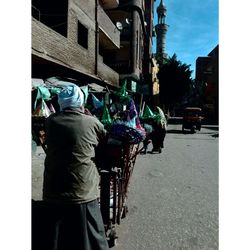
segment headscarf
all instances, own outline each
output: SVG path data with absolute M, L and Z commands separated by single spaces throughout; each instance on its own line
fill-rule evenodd
M 65 86 L 58 95 L 58 102 L 60 106 L 61 110 L 67 108 L 67 107 L 74 108 L 78 108 L 82 106 L 84 101 L 84 99 L 83 94 L 81 90 L 77 85 L 73 84 L 70 85 L 66 86 Z
M 163 129 L 167 130 L 167 121 L 165 115 L 163 111 L 160 107 L 156 106 L 156 109 L 160 117 L 160 124 Z

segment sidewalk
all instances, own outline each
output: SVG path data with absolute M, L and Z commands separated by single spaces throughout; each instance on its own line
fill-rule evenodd
M 43 177 L 44 165 L 45 153 L 41 146 L 37 146 L 35 151 L 32 152 L 32 199 L 37 200 L 41 200 L 42 198 L 42 191 Z

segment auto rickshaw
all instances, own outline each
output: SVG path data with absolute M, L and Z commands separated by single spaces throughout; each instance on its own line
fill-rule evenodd
M 183 118 L 182 129 L 183 133 L 185 129 L 190 129 L 192 133 L 195 133 L 195 130 L 201 130 L 201 122 L 203 118 L 202 115 L 202 109 L 198 107 L 186 107 L 184 110 Z

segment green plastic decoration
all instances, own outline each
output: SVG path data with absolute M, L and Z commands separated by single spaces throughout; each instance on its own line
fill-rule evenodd
M 157 121 L 160 121 L 161 120 L 161 116 L 157 113 L 152 111 L 148 106 L 149 105 L 146 105 L 142 116 L 141 118 L 144 119 L 153 119 Z
M 121 97 L 127 97 L 128 93 L 126 90 L 126 87 L 127 83 L 126 78 L 123 85 L 116 93 L 117 95 Z
M 145 119 L 154 119 L 155 115 L 152 110 L 147 106 L 149 105 L 146 105 L 144 110 L 142 118 Z
M 41 99 L 44 100 L 50 100 L 51 95 L 49 91 L 46 87 L 40 86 L 38 87 L 37 88 L 37 94 L 36 99 L 34 105 L 34 109 L 36 109 L 37 100 Z
M 51 94 L 59 94 L 62 89 L 57 87 L 51 87 L 50 90 Z
M 103 114 L 101 118 L 101 122 L 105 125 L 110 125 L 112 122 L 112 120 L 109 113 L 107 106 L 105 105 L 103 110 Z

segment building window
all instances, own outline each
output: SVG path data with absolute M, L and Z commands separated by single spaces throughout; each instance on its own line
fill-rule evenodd
M 67 37 L 67 26 L 68 6 L 68 0 L 53 0 L 53 5 L 51 1 L 52 0 L 32 0 L 32 16 L 39 21 L 52 29 L 57 32 L 66 37 Z
M 88 49 L 88 29 L 84 26 L 78 21 L 78 44 L 87 49 Z

